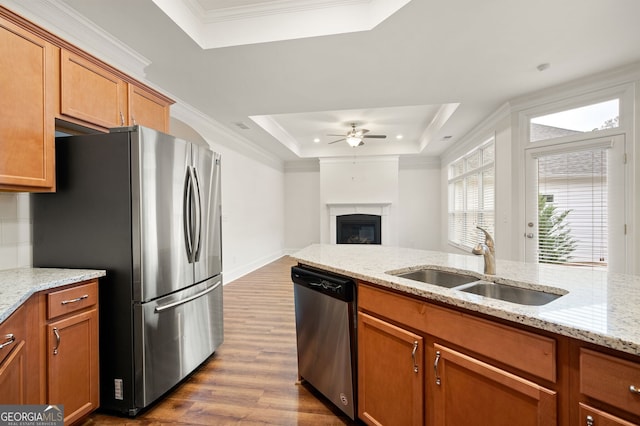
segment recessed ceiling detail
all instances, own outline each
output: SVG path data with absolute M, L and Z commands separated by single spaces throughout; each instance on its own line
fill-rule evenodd
M 300 113 L 250 116 L 253 121 L 298 157 L 304 158 L 317 157 L 332 157 L 344 155 L 375 155 L 420 154 L 439 132 L 460 104 L 452 103 L 439 105 L 423 105 Z M 347 140 L 351 133 L 357 134 L 360 129 L 367 129 L 359 142 L 365 139 L 364 143 L 349 144 Z M 401 139 L 390 135 L 402 135 Z
M 154 0 L 152 1 L 203 49 L 207 49 L 312 37 L 371 30 L 412 0 L 249 0 L 234 2 L 223 0 Z

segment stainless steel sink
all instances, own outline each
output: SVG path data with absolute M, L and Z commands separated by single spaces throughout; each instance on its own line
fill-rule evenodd
M 525 305 L 539 306 L 544 305 L 562 296 L 563 295 L 549 293 L 540 291 L 511 286 L 502 284 L 490 283 L 478 283 L 467 287 L 459 289 L 461 291 L 510 302 Z
M 473 276 L 454 273 L 433 269 L 426 268 L 413 271 L 401 273 L 393 273 L 392 275 L 413 280 L 448 288 L 451 288 L 477 281 L 480 279 Z

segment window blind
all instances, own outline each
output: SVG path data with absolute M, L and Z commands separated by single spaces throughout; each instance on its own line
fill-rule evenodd
M 449 165 L 449 175 L 448 238 L 450 243 L 464 249 L 470 250 L 478 243 L 484 240 L 484 234 L 475 227 L 481 226 L 493 236 L 495 227 L 495 173 L 494 169 L 495 159 L 493 138 Z
M 558 263 L 597 267 L 606 267 L 608 258 L 607 175 L 607 148 L 595 148 L 587 150 L 545 155 L 538 157 L 538 258 L 540 263 Z

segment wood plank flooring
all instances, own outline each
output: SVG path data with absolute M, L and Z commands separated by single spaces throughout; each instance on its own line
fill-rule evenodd
M 163 424 L 188 425 L 349 425 L 354 423 L 310 387 L 297 383 L 297 361 L 293 288 L 290 278 L 290 268 L 295 262 L 286 256 L 224 286 L 224 342 L 214 355 L 180 385 L 175 388 L 160 401 L 134 418 L 119 417 L 99 412 L 92 414 L 83 422 L 83 426 L 102 425 L 159 425 Z

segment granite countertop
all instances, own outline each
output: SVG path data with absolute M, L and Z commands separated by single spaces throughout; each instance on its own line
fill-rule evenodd
M 7 318 L 22 304 L 32 295 L 43 290 L 47 290 L 66 285 L 101 277 L 106 275 L 106 271 L 102 270 L 72 269 L 46 268 L 15 268 L 17 269 L 0 270 L 0 324 Z
M 640 356 L 640 276 L 611 273 L 604 271 L 575 268 L 565 266 L 517 262 L 496 259 L 496 276 L 483 275 L 483 257 L 384 246 L 316 244 L 303 249 L 291 255 L 298 262 L 366 281 L 412 295 L 500 318 Z M 385 272 L 407 271 L 430 266 L 437 269 L 474 275 L 479 279 L 555 293 L 564 295 L 544 306 L 530 306 L 511 303 L 394 276 Z

